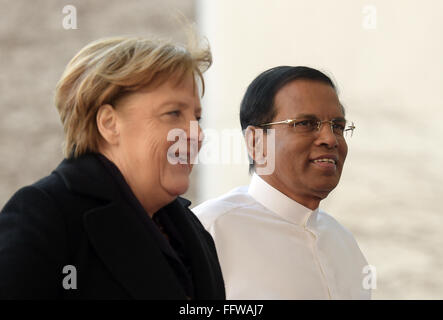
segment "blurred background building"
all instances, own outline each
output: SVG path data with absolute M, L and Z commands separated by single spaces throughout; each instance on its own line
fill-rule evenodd
M 336 81 L 348 118 L 354 121 L 357 128 L 349 146 L 349 152 L 340 184 L 321 205 L 322 209 L 330 213 L 353 233 L 371 265 L 376 266 L 377 286 L 372 297 L 376 299 L 443 299 L 443 213 L 439 201 L 443 194 L 442 110 L 443 106 L 443 44 L 440 37 L 443 26 L 443 2 L 439 0 L 371 0 L 312 0 L 240 0 L 125 0 L 66 1 L 50 0 L 0 0 L 0 208 L 19 187 L 32 183 L 50 172 L 62 159 L 63 130 L 53 103 L 54 88 L 65 66 L 77 51 L 89 42 L 101 37 L 117 35 L 155 35 L 182 40 L 185 34 L 174 17 L 179 13 L 196 22 L 202 35 L 207 37 L 213 51 L 214 63 L 206 75 L 207 92 L 203 100 L 203 128 L 220 132 L 240 133 L 238 114 L 240 101 L 248 84 L 263 70 L 279 65 L 307 65 L 324 71 Z M 249 182 L 247 163 L 226 159 L 222 155 L 232 155 L 241 139 L 234 135 L 230 143 L 224 144 L 210 136 L 204 148 L 217 145 L 220 161 L 197 165 L 192 175 L 193 186 L 186 195 L 196 204 Z M 61 10 L 67 5 L 75 6 L 77 16 L 77 29 L 64 29 L 63 19 L 68 15 Z

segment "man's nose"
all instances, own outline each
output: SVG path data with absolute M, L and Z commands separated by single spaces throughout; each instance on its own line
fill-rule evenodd
M 316 144 L 321 145 L 325 145 L 329 148 L 334 148 L 338 146 L 338 142 L 336 134 L 333 131 L 332 126 L 330 122 L 325 121 L 320 124 L 320 128 L 318 130 L 317 135 Z

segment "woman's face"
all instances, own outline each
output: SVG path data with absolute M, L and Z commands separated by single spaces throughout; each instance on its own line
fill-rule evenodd
M 200 99 L 194 81 L 193 75 L 189 74 L 178 85 L 174 78 L 157 87 L 137 92 L 126 97 L 122 101 L 117 107 L 117 120 L 118 142 L 113 148 L 112 159 L 119 168 L 135 195 L 147 210 L 155 203 L 159 202 L 165 205 L 179 195 L 185 193 L 189 185 L 189 175 L 192 169 L 192 162 L 189 155 L 191 138 L 194 139 L 192 143 L 200 149 L 201 145 L 198 139 L 201 128 L 194 122 L 194 137 L 190 136 L 191 121 L 197 121 L 200 117 L 201 113 Z M 174 129 L 181 129 L 183 134 L 181 138 L 180 152 L 185 151 L 183 160 L 187 160 L 185 164 L 175 164 L 168 160 L 178 155 L 176 140 L 168 142 L 168 134 Z M 147 212 L 151 215 L 155 212 Z

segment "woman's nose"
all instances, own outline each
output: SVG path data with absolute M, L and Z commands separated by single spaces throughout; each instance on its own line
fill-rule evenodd
M 197 120 L 190 120 L 188 124 L 186 131 L 189 150 L 193 150 L 197 152 L 200 150 L 204 136 L 203 132 Z

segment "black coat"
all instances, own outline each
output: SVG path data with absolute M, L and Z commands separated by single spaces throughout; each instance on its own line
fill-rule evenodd
M 74 160 L 64 160 L 53 173 L 34 184 L 20 189 L 7 203 L 0 214 L 0 299 L 20 298 L 82 299 L 186 299 L 185 292 L 155 239 L 145 228 L 131 206 L 124 198 L 115 181 L 96 156 L 89 154 Z M 174 212 L 170 217 L 179 230 L 186 247 L 196 299 L 225 299 L 225 293 L 223 280 L 213 240 L 193 213 L 188 208 L 190 201 L 179 198 L 168 205 L 168 210 Z M 68 265 L 76 267 L 77 289 L 65 289 L 63 283 L 74 275 L 72 269 L 62 269 Z

